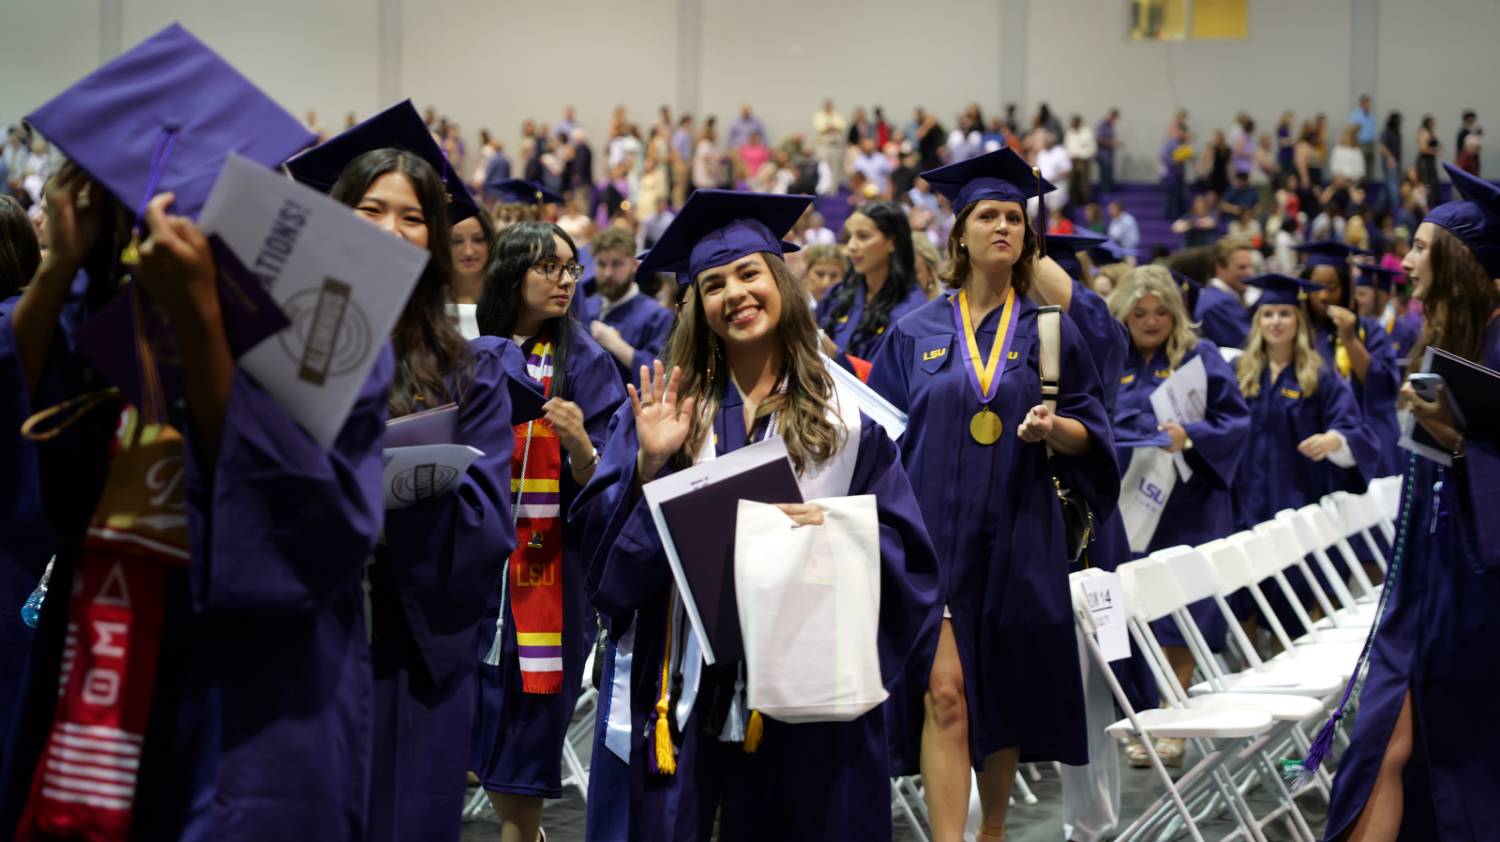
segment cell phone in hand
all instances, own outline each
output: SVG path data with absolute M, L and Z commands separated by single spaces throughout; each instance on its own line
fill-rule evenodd
M 1408 378 L 1416 394 L 1424 400 L 1431 402 L 1437 400 L 1437 387 L 1445 384 L 1444 380 L 1440 374 L 1424 372 L 1412 373 Z

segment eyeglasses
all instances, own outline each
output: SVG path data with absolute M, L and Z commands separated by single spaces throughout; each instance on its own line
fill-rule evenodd
M 554 259 L 547 259 L 531 266 L 549 280 L 555 283 L 563 280 L 564 272 L 573 282 L 579 280 L 584 271 L 584 267 L 579 262 L 571 262 L 564 264 Z

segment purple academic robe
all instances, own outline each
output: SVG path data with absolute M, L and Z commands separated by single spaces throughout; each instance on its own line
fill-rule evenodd
M 966 353 L 963 336 L 955 333 L 952 300 L 940 297 L 908 315 L 893 327 L 874 361 L 870 385 L 910 416 L 900 449 L 940 560 L 942 599 L 950 613 L 967 692 L 971 759 L 977 768 L 995 750 L 1019 746 L 1023 762 L 1057 760 L 1080 766 L 1088 761 L 1081 679 L 1069 587 L 1064 524 L 1044 446 L 1022 443 L 1015 431 L 1031 407 L 1041 404 L 1035 305 L 1024 297 L 1016 302 L 1016 334 L 990 408 L 1002 418 L 1003 434 L 997 445 L 979 445 L 969 435 L 969 419 L 981 406 L 960 355 Z M 1110 423 L 1102 401 L 1103 390 L 1084 339 L 1069 316 L 1061 321 L 1061 388 L 1057 414 L 1082 422 L 1090 437 L 1090 450 L 1082 456 L 1055 455 L 1051 463 L 1088 502 L 1097 520 L 1111 516 L 1118 500 L 1119 478 Z M 895 753 L 904 773 L 915 770 L 925 691 L 936 637 L 926 640 L 921 661 L 907 670 L 908 681 L 888 704 L 893 728 L 902 729 Z M 976 328 L 981 355 L 994 343 L 1001 309 L 997 307 Z M 1023 678 L 1029 691 L 1017 694 L 1013 681 Z
M 1402 450 L 1398 447 L 1399 430 L 1395 412 L 1395 401 L 1401 380 L 1389 336 L 1376 320 L 1360 316 L 1359 332 L 1371 359 L 1367 374 L 1363 381 L 1351 373 L 1345 380 L 1351 386 L 1362 417 L 1369 427 L 1377 452 L 1376 461 L 1367 475 L 1372 478 L 1399 474 Z M 1316 329 L 1317 346 L 1330 370 L 1336 370 L 1332 325 L 1325 324 Z
M 1178 545 L 1197 545 L 1232 534 L 1234 527 L 1231 487 L 1250 433 L 1250 411 L 1238 387 L 1234 370 L 1223 360 L 1216 345 L 1205 338 L 1183 356 L 1178 368 L 1197 357 L 1203 360 L 1209 396 L 1204 419 L 1185 428 L 1193 447 L 1182 453 L 1194 475 L 1185 483 L 1179 481 L 1171 492 L 1147 552 Z M 1149 396 L 1170 376 L 1173 370 L 1161 348 L 1148 359 L 1132 347 L 1120 383 L 1120 396 L 1113 420 L 1118 438 L 1140 441 L 1160 434 Z M 1212 600 L 1202 600 L 1190 606 L 1191 613 L 1215 652 L 1223 647 L 1227 623 Z M 1175 623 L 1167 620 L 1152 625 L 1157 637 L 1164 644 L 1184 645 Z M 1117 452 L 1122 471 L 1127 470 L 1134 449 L 1121 447 Z
M 503 561 L 516 546 L 508 480 L 513 448 L 512 405 L 508 389 L 511 372 L 525 367 L 520 351 L 510 340 L 486 336 L 469 343 L 471 356 L 466 376 L 448 378 L 459 408 L 454 441 L 482 451 L 456 489 L 438 498 L 385 513 L 385 545 L 378 549 L 370 573 L 373 620 L 372 660 L 375 674 L 375 750 L 370 792 L 368 838 L 372 840 L 457 839 L 460 834 L 464 776 L 468 768 L 467 742 L 473 726 L 476 673 L 473 664 L 474 641 L 490 595 L 498 590 Z
M 1193 320 L 1200 324 L 1199 334 L 1220 347 L 1236 349 L 1243 348 L 1250 331 L 1250 313 L 1238 297 L 1215 287 L 1205 286 L 1199 289 L 1192 310 Z
M 394 360 L 384 348 L 331 451 L 319 446 L 242 370 L 233 377 L 218 456 L 210 465 L 195 456 L 189 419 L 177 416 L 187 441 L 186 498 L 191 536 L 192 565 L 168 573 L 160 661 L 140 769 L 132 840 L 363 839 L 370 758 L 373 694 L 359 573 L 380 532 L 383 511 L 380 445 Z M 47 444 L 22 443 L 21 449 L 34 448 L 43 472 L 43 503 L 61 546 L 14 723 L 0 798 L 0 826 L 15 827 L 55 713 L 59 667 L 79 541 L 101 491 L 115 414 L 101 408 Z M 30 406 L 46 406 L 100 384 L 80 359 L 57 347 Z M 0 389 L 26 413 L 26 395 L 7 320 L 0 325 Z M 67 483 L 49 486 L 48 475 L 66 476 Z
M 594 746 L 595 767 L 605 780 L 592 781 L 588 809 L 588 839 L 651 842 L 708 842 L 718 814 L 720 839 L 729 842 L 772 838 L 890 840 L 893 831 L 888 810 L 890 769 L 884 709 L 873 710 L 850 722 L 787 724 L 765 717 L 762 743 L 754 754 L 700 733 L 701 704 L 696 703 L 677 744 L 676 774 L 660 775 L 647 770 L 653 712 L 658 696 L 672 579 L 667 560 L 644 499 L 634 488 L 637 444 L 633 416 L 628 406 L 620 410 L 599 470 L 572 511 L 593 524 L 589 545 L 596 549 L 588 570 L 588 596 L 610 626 L 612 641 L 632 631 L 629 767 L 600 742 Z M 863 416 L 859 438 L 844 445 L 858 448 L 849 495 L 875 494 L 880 524 L 881 579 L 878 646 L 882 675 L 887 688 L 931 658 L 917 650 L 921 640 L 935 637 L 939 617 L 936 560 L 895 446 L 877 424 Z M 722 456 L 748 443 L 738 391 L 726 385 L 715 420 L 716 452 Z M 608 704 L 601 698 L 600 717 L 608 717 Z
M 887 326 L 871 333 L 859 334 L 857 330 L 864 314 L 866 293 L 863 280 L 851 278 L 840 282 L 829 289 L 818 303 L 817 312 L 818 323 L 838 349 L 833 358 L 846 368 L 852 369 L 846 358 L 850 356 L 869 361 L 873 359 L 881 342 L 891 326 L 896 324 L 902 317 L 927 303 L 926 293 L 915 284 L 891 310 Z M 857 285 L 852 308 L 837 319 L 833 318 L 831 303 L 847 285 Z
M 1407 320 L 1396 318 L 1387 334 L 1392 353 L 1395 359 L 1398 370 L 1405 371 L 1408 357 L 1412 350 L 1420 342 L 1420 329 Z M 1396 460 L 1398 464 L 1404 464 L 1404 460 L 1399 453 Z
M 37 403 L 23 388 L 0 403 L 0 429 L 8 432 L 0 438 L 0 465 L 7 466 L 0 474 L 0 768 L 4 768 L 5 748 L 4 735 L 8 733 L 12 715 L 19 698 L 35 632 L 20 620 L 19 611 L 34 590 L 57 544 L 42 508 L 42 481 L 37 449 L 16 434 Z M 0 364 L 5 383 L 20 382 L 13 332 L 9 328 L 9 317 L 20 296 L 0 301 Z M 67 331 L 63 330 L 57 341 L 65 344 Z
M 1397 541 L 1403 551 L 1389 603 L 1376 635 L 1349 747 L 1338 763 L 1328 815 L 1326 838 L 1335 838 L 1353 825 L 1367 802 L 1407 691 L 1412 694 L 1415 744 L 1403 778 L 1405 790 L 1402 839 L 1490 840 L 1500 825 L 1500 766 L 1500 725 L 1489 713 L 1489 701 L 1500 693 L 1495 642 L 1500 639 L 1500 521 L 1493 515 L 1500 506 L 1500 446 L 1491 438 L 1467 441 L 1467 456 L 1448 468 L 1412 455 L 1403 486 Z M 1480 363 L 1500 370 L 1500 321 L 1489 323 Z
M 602 321 L 618 330 L 624 340 L 636 350 L 628 367 L 610 354 L 620 373 L 623 383 L 634 384 L 638 383 L 640 367 L 645 366 L 649 369 L 655 360 L 664 358 L 664 351 L 675 317 L 672 311 L 662 306 L 650 296 L 638 292 L 628 300 L 608 310 L 602 317 Z
M 493 642 L 500 609 L 500 574 L 509 553 L 496 556 L 494 585 L 483 593 L 484 611 L 477 635 L 469 638 L 470 654 L 478 676 L 478 716 L 474 719 L 468 762 L 486 791 L 547 798 L 561 798 L 561 749 L 581 687 L 583 665 L 596 637 L 597 623 L 584 595 L 584 520 L 569 516 L 564 523 L 562 570 L 563 604 L 563 690 L 556 694 L 523 693 L 514 623 L 509 602 L 499 664 L 494 667 L 483 662 Z M 585 328 L 575 322 L 567 362 L 567 397 L 581 407 L 591 441 L 602 453 L 609 418 L 625 398 L 613 358 L 588 336 Z M 565 514 L 580 490 L 572 475 L 565 450 L 560 479 L 561 512 Z M 530 355 L 535 339 L 523 346 L 512 376 L 527 377 L 523 358 Z M 510 459 L 496 469 L 508 480 L 511 475 Z M 524 445 L 524 436 L 517 435 L 516 447 Z

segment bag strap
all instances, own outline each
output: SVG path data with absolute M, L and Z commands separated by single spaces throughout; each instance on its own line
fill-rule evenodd
M 1058 396 L 1060 392 L 1060 332 L 1061 308 L 1055 304 L 1038 308 L 1037 321 L 1039 348 L 1039 365 L 1042 400 L 1047 409 L 1055 413 Z M 1052 455 L 1052 450 L 1049 444 L 1047 449 L 1049 460 Z

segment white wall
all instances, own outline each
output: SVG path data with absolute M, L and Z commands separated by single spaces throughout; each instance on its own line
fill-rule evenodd
M 892 122 L 904 123 L 919 102 L 948 122 L 969 101 L 995 114 L 1006 96 L 1015 97 L 1026 116 L 1044 99 L 1063 117 L 1076 111 L 1095 121 L 1111 104 L 1122 107 L 1127 176 L 1152 178 L 1162 131 L 1174 107 L 1186 107 L 1200 136 L 1246 109 L 1268 130 L 1285 107 L 1302 116 L 1324 110 L 1337 131 L 1351 107 L 1361 60 L 1373 69 L 1377 113 L 1398 107 L 1407 114 L 1409 139 L 1422 112 L 1436 113 L 1447 158 L 1459 110 L 1473 106 L 1494 128 L 1485 170 L 1500 174 L 1500 53 L 1490 43 L 1500 28 L 1500 3 L 1495 0 L 1252 0 L 1248 40 L 1138 45 L 1127 40 L 1127 0 L 631 0 L 620 4 L 587 0 L 179 0 L 5 0 L 0 24 L 0 123 L 11 123 L 110 56 L 173 20 L 181 20 L 296 115 L 315 108 L 325 129 L 337 130 L 350 109 L 362 117 L 404 95 L 456 118 L 470 138 L 486 126 L 513 147 L 523 117 L 557 121 L 562 104 L 574 104 L 597 146 L 614 105 L 622 102 L 644 128 L 660 104 L 717 115 L 726 127 L 743 102 L 751 102 L 774 136 L 810 130 L 810 116 L 827 95 L 846 113 L 856 105 L 883 105 Z M 1374 65 L 1352 42 L 1373 36 Z

